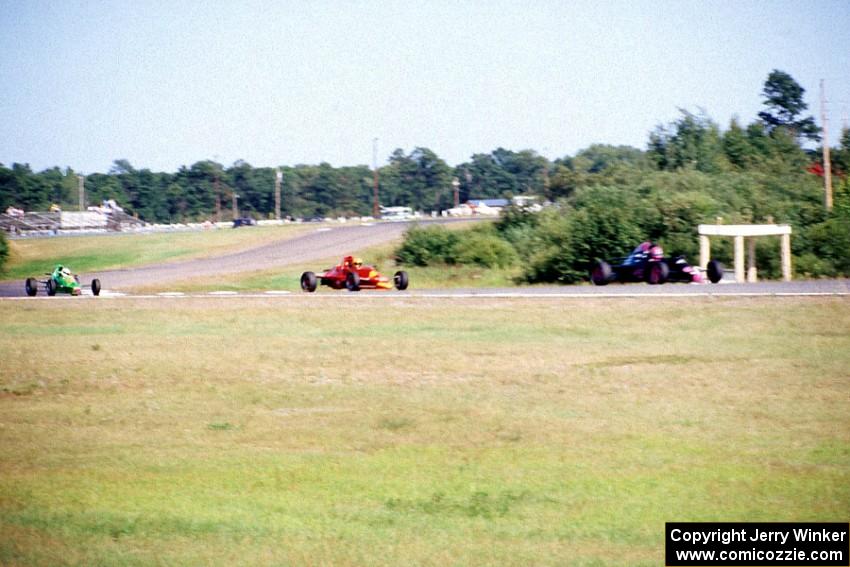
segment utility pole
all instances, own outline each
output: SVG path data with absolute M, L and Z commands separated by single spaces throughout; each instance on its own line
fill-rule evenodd
M 281 220 L 281 191 L 282 173 L 279 167 L 276 171 L 275 190 L 275 216 L 276 220 Z
M 219 181 L 219 177 L 216 171 L 214 178 L 215 207 L 215 222 L 219 222 L 221 219 L 221 202 Z
M 821 116 L 823 135 L 822 141 L 823 145 L 823 161 L 824 173 L 825 195 L 825 206 L 827 211 L 831 211 L 833 204 L 830 152 L 828 125 L 828 119 L 826 109 L 826 101 L 825 96 L 824 79 L 820 80 L 820 96 Z
M 237 200 L 239 196 L 238 195 L 235 190 L 231 190 L 232 196 L 232 204 L 233 220 L 237 219 L 239 215 L 238 213 Z
M 380 212 L 378 192 L 379 186 L 379 177 L 377 165 L 377 146 L 378 138 L 373 138 L 373 179 L 374 183 L 373 188 L 373 218 L 377 219 L 380 218 Z
M 81 175 L 78 175 L 78 182 L 79 204 L 79 209 L 81 212 L 85 210 L 85 191 L 84 186 L 85 176 Z
M 453 206 L 458 209 L 459 206 L 459 189 L 460 183 L 458 178 L 454 177 L 452 181 L 454 199 L 453 200 Z

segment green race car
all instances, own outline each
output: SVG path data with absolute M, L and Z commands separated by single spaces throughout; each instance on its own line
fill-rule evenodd
M 52 272 L 45 274 L 48 278 L 44 280 L 38 280 L 35 278 L 27 278 L 25 284 L 26 294 L 31 297 L 36 296 L 40 285 L 43 286 L 48 296 L 53 296 L 59 293 L 74 295 L 82 295 L 82 288 L 79 276 L 73 273 L 66 267 L 62 265 L 57 265 Z M 99 296 L 101 289 L 100 280 L 95 278 L 90 285 L 93 296 Z

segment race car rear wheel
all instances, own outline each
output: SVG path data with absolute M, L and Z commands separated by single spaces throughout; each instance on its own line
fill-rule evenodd
M 669 277 L 670 269 L 666 262 L 660 261 L 651 264 L 647 273 L 647 282 L 651 285 L 657 285 L 664 284 Z
M 708 262 L 707 269 L 707 275 L 710 282 L 714 284 L 718 283 L 722 279 L 723 275 L 724 268 L 722 263 L 716 260 L 712 260 Z
M 47 280 L 47 285 L 46 283 L 47 290 L 47 294 L 50 296 L 55 296 L 57 292 L 57 284 L 52 278 Z
M 407 289 L 409 284 L 409 280 L 408 275 L 406 271 L 397 271 L 394 276 L 393 281 L 395 286 L 397 290 L 402 291 Z
M 349 272 L 346 277 L 346 288 L 350 291 L 354 292 L 360 290 L 360 279 L 359 275 L 355 272 Z
M 25 289 L 28 296 L 32 297 L 37 295 L 38 287 L 38 282 L 33 278 L 27 278 L 25 282 Z
M 613 271 L 610 265 L 604 261 L 598 261 L 591 272 L 591 281 L 594 285 L 601 286 L 607 285 L 612 279 Z
M 302 274 L 300 282 L 301 289 L 306 292 L 314 292 L 317 287 L 317 278 L 314 272 L 308 271 Z
M 101 284 L 99 279 L 93 279 L 91 283 L 91 289 L 94 296 L 99 296 L 101 289 Z

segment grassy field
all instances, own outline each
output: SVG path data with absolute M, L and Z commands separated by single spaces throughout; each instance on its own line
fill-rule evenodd
M 662 565 L 665 521 L 847 521 L 850 504 L 850 302 L 836 298 L 617 300 L 379 298 L 347 295 L 231 299 L 43 299 L 0 302 L 0 564 L 11 565 Z
M 55 264 L 64 263 L 77 272 L 86 272 L 213 256 L 267 244 L 274 240 L 281 240 L 295 237 L 315 229 L 315 225 L 289 224 L 291 225 L 254 227 L 239 230 L 227 229 L 163 233 L 135 233 L 10 240 L 10 259 L 5 271 L 0 277 L 4 280 L 16 280 L 50 271 Z

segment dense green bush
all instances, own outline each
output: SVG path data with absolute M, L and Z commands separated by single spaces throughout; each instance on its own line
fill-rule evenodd
M 824 222 L 813 226 L 808 233 L 812 246 L 812 254 L 822 262 L 811 267 L 811 275 L 833 276 L 837 275 L 850 276 L 850 218 L 842 218 L 838 216 L 833 216 Z M 813 268 L 821 267 L 821 273 Z
M 793 250 L 795 257 L 795 272 L 804 277 L 850 275 L 850 180 L 840 180 L 836 185 L 834 211 L 828 215 L 823 208 L 821 180 L 810 174 L 799 175 L 784 172 L 780 177 L 758 172 L 731 172 L 713 175 L 693 170 L 647 173 L 639 181 L 615 186 L 595 185 L 580 189 L 556 208 L 539 215 L 536 222 L 506 223 L 502 233 L 507 237 L 512 229 L 525 236 L 521 239 L 509 238 L 529 251 L 523 277 L 528 282 L 574 282 L 586 280 L 588 270 L 596 258 L 611 258 L 627 254 L 637 243 L 649 239 L 660 243 L 668 256 L 683 255 L 692 263 L 698 261 L 697 225 L 720 220 L 725 223 L 790 223 L 794 229 Z M 781 275 L 778 241 L 763 238 L 756 244 L 757 263 L 761 277 L 775 278 Z M 715 239 L 712 243 L 712 256 L 728 264 L 732 259 L 732 239 Z M 515 228 L 520 225 L 524 233 Z
M 651 172 L 621 184 L 592 184 L 577 189 L 572 196 L 539 213 L 516 207 L 506 209 L 497 223 L 459 231 L 450 231 L 442 227 L 412 228 L 397 253 L 400 262 L 414 265 L 467 264 L 489 268 L 520 265 L 523 281 L 573 283 L 587 280 L 587 275 L 596 259 L 610 259 L 627 255 L 640 241 L 653 240 L 661 244 L 668 256 L 684 255 L 692 264 L 699 260 L 697 225 L 705 223 L 759 223 L 778 222 L 791 224 L 794 230 L 793 247 L 795 273 L 803 277 L 850 276 L 850 180 L 837 180 L 834 210 L 827 215 L 823 207 L 820 180 L 814 176 L 783 175 L 778 177 L 756 172 L 732 172 L 712 174 L 691 170 Z M 782 276 L 778 239 L 759 239 L 756 249 L 759 277 L 776 278 Z M 732 239 L 715 239 L 712 243 L 712 256 L 726 263 L 732 262 Z
M 445 264 L 458 264 L 475 265 L 487 268 L 503 268 L 514 264 L 517 259 L 516 251 L 508 242 L 500 238 L 492 226 L 486 225 L 464 230 L 451 231 L 441 226 L 420 227 L 414 226 L 406 232 L 403 243 L 396 251 L 396 260 L 402 264 L 421 266 Z
M 530 283 L 539 282 L 551 282 L 558 281 L 566 283 L 571 283 L 579 280 L 583 274 L 572 270 L 575 263 L 572 245 L 570 214 L 573 210 L 564 206 L 557 208 L 552 208 L 539 213 L 540 217 L 539 223 L 534 232 L 533 240 L 534 244 L 523 266 L 523 279 Z
M 636 212 L 635 199 L 627 191 L 610 187 L 595 187 L 580 192 L 573 207 L 565 205 L 542 212 L 535 239 L 538 248 L 530 257 L 524 268 L 523 278 L 529 282 L 559 281 L 565 283 L 572 283 L 585 280 L 594 260 L 626 255 L 636 244 L 645 239 Z
M 454 233 L 441 226 L 430 226 L 426 227 L 414 226 L 405 232 L 403 243 L 396 251 L 396 260 L 401 264 L 420 266 L 427 266 L 435 264 L 455 264 L 455 248 L 459 237 Z
M 800 238 L 804 251 L 797 263 L 796 272 L 810 276 L 850 276 L 850 177 L 837 182 L 834 187 L 834 204 L 833 209 L 822 222 L 812 224 L 802 231 Z
M 5 265 L 8 259 L 9 255 L 9 246 L 6 238 L 4 233 L 0 230 L 0 273 L 3 273 Z
M 491 226 L 484 226 L 460 232 L 455 245 L 454 261 L 459 264 L 472 265 L 488 268 L 505 268 L 517 263 L 517 254 L 513 246 L 498 236 Z

